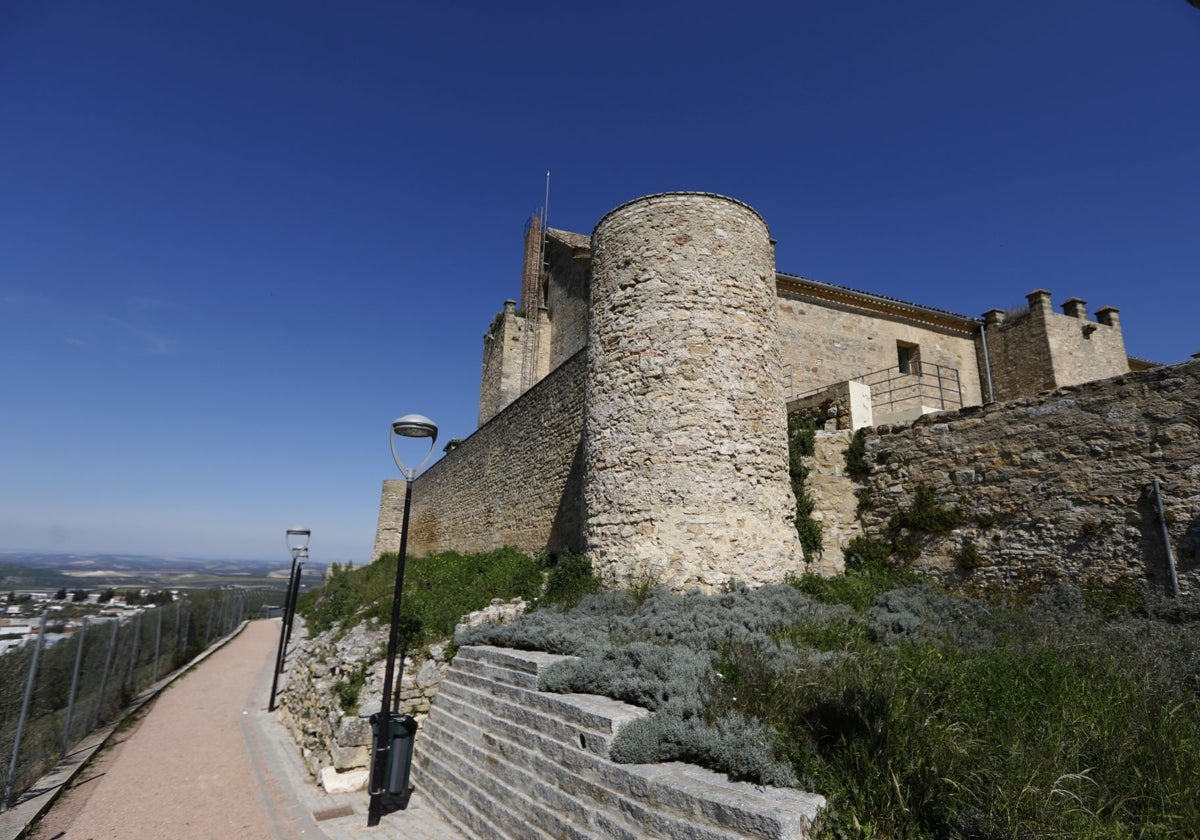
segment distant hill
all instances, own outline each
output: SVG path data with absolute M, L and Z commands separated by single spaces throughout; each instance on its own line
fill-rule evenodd
M 291 564 L 287 561 L 237 560 L 146 555 L 90 553 L 55 553 L 20 551 L 0 551 L 0 589 L 63 587 L 90 589 L 105 586 L 133 586 L 179 588 L 230 585 L 286 587 Z M 306 580 L 313 581 L 324 572 L 324 564 L 310 563 L 306 564 Z

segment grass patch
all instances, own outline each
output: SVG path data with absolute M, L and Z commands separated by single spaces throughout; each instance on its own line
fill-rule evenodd
M 811 573 L 789 578 L 788 583 L 809 597 L 824 604 L 849 606 L 859 612 L 865 612 L 881 594 L 891 589 L 916 582 L 917 576 L 909 570 L 893 567 L 889 562 L 889 548 L 884 544 L 862 536 L 853 538 L 844 552 L 846 573 L 840 576 L 826 577 Z
M 522 598 L 533 604 L 542 596 L 546 569 L 543 563 L 509 547 L 481 554 L 467 555 L 448 552 L 407 560 L 399 629 L 401 649 L 406 649 L 450 637 L 462 616 L 486 606 L 495 598 L 507 599 Z M 372 618 L 386 625 L 390 620 L 395 582 L 397 555 L 385 554 L 377 561 L 359 568 L 331 565 L 324 587 L 301 596 L 297 608 L 314 633 L 324 632 L 337 623 L 344 628 Z M 566 591 L 566 584 L 560 581 L 560 594 Z M 577 572 L 574 586 L 581 586 Z
M 365 683 L 368 672 L 368 667 L 364 664 L 352 672 L 342 680 L 335 684 L 334 693 L 344 714 L 353 714 L 357 712 L 360 693 L 362 688 Z
M 400 641 L 402 649 L 450 638 L 462 616 L 488 606 L 493 599 L 523 599 L 532 606 L 573 607 L 585 595 L 601 588 L 587 557 L 571 554 L 531 557 L 508 547 L 488 552 L 468 555 L 446 552 L 407 560 L 399 626 Z M 332 565 L 322 588 L 303 594 L 296 607 L 314 633 L 325 632 L 336 624 L 346 628 L 372 618 L 386 625 L 390 620 L 396 572 L 397 554 L 384 554 L 378 561 L 362 567 Z

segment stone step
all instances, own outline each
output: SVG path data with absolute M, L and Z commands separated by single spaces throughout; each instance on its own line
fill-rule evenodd
M 522 709 L 522 717 L 545 717 L 557 736 L 580 741 L 584 748 L 606 758 L 612 741 L 623 725 L 651 714 L 647 710 L 607 698 L 581 694 L 549 694 L 492 682 L 485 677 L 459 670 L 446 678 L 446 683 L 488 694 L 496 704 L 505 703 Z M 536 727 L 547 732 L 546 727 Z
M 553 779 L 559 791 L 589 805 L 617 803 L 623 815 L 637 814 L 637 821 L 627 836 L 695 836 L 699 838 L 797 838 L 815 817 L 821 799 L 802 792 L 728 782 L 723 775 L 682 763 L 658 764 L 616 764 L 577 751 L 573 759 L 553 761 L 543 753 L 554 752 L 554 744 L 522 727 L 505 726 L 504 721 L 481 719 L 482 725 L 490 727 L 486 733 L 469 720 L 457 718 L 443 707 L 435 707 L 430 726 L 456 733 L 439 732 L 438 738 L 482 739 L 491 744 L 491 752 L 510 774 L 519 768 L 542 779 Z M 630 824 L 606 827 L 605 836 L 625 836 Z M 696 830 L 680 833 L 679 820 Z M 637 826 L 655 827 L 654 834 L 643 833 Z
M 554 695 L 535 691 L 539 670 L 565 658 L 549 654 L 481 647 L 461 647 L 416 743 L 418 776 L 438 805 L 475 836 L 514 838 L 569 837 L 626 840 L 655 837 L 685 840 L 802 840 L 824 804 L 824 798 L 811 793 L 729 782 L 724 776 L 688 764 L 618 765 L 606 759 L 612 738 L 628 722 L 649 712 L 592 695 Z M 504 814 L 491 817 L 503 804 Z
M 631 800 L 626 810 L 636 810 L 638 802 L 647 802 L 665 812 L 668 820 L 679 818 L 737 832 L 739 836 L 783 838 L 803 836 L 803 828 L 814 819 L 823 799 L 795 790 L 760 788 L 749 784 L 728 782 L 722 775 L 684 764 L 656 765 L 616 765 L 582 748 L 574 738 L 565 739 L 558 725 L 545 726 L 546 719 L 536 714 L 519 715 L 506 703 L 497 705 L 485 690 L 456 684 L 444 687 L 426 725 L 427 729 L 456 731 L 464 738 L 490 741 L 490 750 L 507 766 L 519 766 L 542 777 L 558 777 L 558 786 L 567 793 L 593 801 Z
M 595 836 L 582 828 L 587 822 L 587 811 L 577 802 L 555 790 L 552 785 L 513 765 L 499 761 L 491 753 L 457 737 L 453 730 L 441 730 L 422 754 L 422 761 L 430 763 L 429 775 L 441 776 L 445 772 L 458 797 L 486 803 L 486 813 L 498 824 L 506 825 L 521 837 L 527 828 L 537 832 L 533 836 L 563 837 L 570 835 L 583 840 L 596 840 Z
M 415 781 L 434 798 L 446 797 L 439 805 L 468 827 L 467 835 L 476 838 L 495 838 L 499 840 L 551 840 L 563 835 L 546 832 L 535 825 L 538 811 L 533 803 L 526 802 L 501 786 L 488 784 L 488 778 L 494 775 L 458 762 L 453 754 L 439 755 L 427 753 L 422 760 L 422 773 Z M 430 785 L 430 779 L 437 779 L 437 785 Z
M 540 671 L 552 664 L 577 658 L 532 651 L 518 651 L 492 647 L 481 646 L 462 648 L 459 656 L 465 655 L 460 666 L 455 669 L 455 676 L 469 674 L 486 680 L 494 685 L 511 686 L 512 690 L 496 686 L 494 692 L 525 702 L 534 702 L 571 722 L 612 735 L 628 721 L 646 716 L 646 710 L 612 699 L 588 694 L 548 693 L 537 690 Z
M 634 800 L 602 785 L 581 780 L 579 775 L 538 755 L 535 750 L 480 731 L 466 720 L 458 720 L 443 712 L 438 723 L 437 750 L 446 746 L 455 759 L 476 766 L 503 766 L 507 785 L 519 787 L 526 796 L 547 806 L 560 816 L 569 817 L 571 826 L 582 836 L 591 831 L 602 837 L 614 840 L 638 840 L 642 838 L 687 838 L 691 840 L 743 840 L 750 835 L 718 829 L 693 815 L 677 816 L 649 811 Z M 478 742 L 489 743 L 491 750 L 473 746 Z
M 467 665 L 476 665 L 496 670 L 497 681 L 535 690 L 538 686 L 538 678 L 541 671 L 553 664 L 576 657 L 561 655 L 538 651 L 524 651 L 485 645 L 461 647 L 455 657 L 456 664 Z

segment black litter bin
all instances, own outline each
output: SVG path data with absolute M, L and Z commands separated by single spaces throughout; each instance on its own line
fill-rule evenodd
M 388 717 L 387 731 L 383 743 L 388 751 L 385 776 L 380 786 L 385 793 L 396 795 L 404 794 L 408 792 L 415 734 L 418 728 L 414 717 L 392 713 Z M 381 744 L 380 717 L 378 713 L 371 716 L 371 722 L 377 751 Z M 372 793 L 374 793 L 377 781 L 373 780 Z

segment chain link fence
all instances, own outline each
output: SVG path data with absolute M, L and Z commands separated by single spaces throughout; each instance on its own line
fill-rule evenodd
M 0 656 L 0 758 L 3 762 L 4 785 L 0 800 L 0 812 L 24 796 L 40 793 L 30 789 L 37 779 L 70 753 L 73 746 L 96 728 L 115 720 L 141 691 L 179 668 L 235 629 L 244 618 L 263 617 L 270 605 L 279 605 L 285 596 L 281 590 L 265 589 L 209 590 L 188 593 L 165 605 L 150 606 L 115 617 L 90 616 L 70 635 L 46 632 L 52 625 L 43 611 L 36 640 Z

